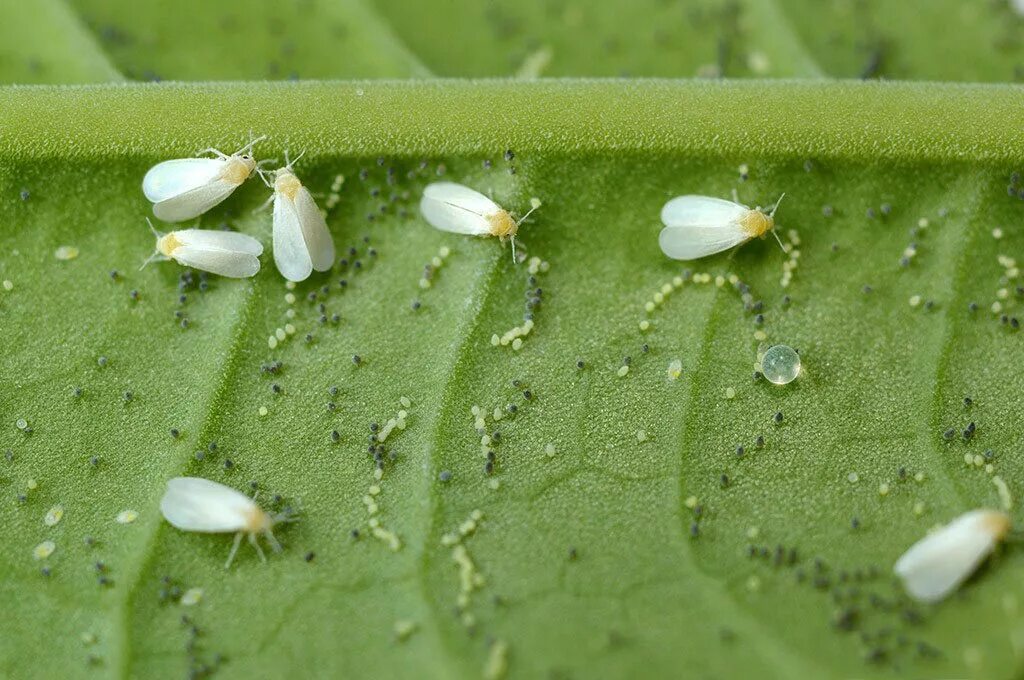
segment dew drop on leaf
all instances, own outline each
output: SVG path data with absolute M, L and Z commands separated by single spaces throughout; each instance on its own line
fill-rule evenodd
M 793 381 L 799 374 L 801 367 L 801 361 L 799 355 L 791 347 L 784 345 L 775 345 L 768 349 L 762 358 L 761 369 L 762 374 L 771 382 L 778 385 L 784 385 Z

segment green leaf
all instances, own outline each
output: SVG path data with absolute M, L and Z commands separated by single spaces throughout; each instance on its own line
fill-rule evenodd
M 1009 325 L 1022 301 L 999 256 L 1021 253 L 1020 200 L 1006 192 L 1024 149 L 1014 125 L 1024 94 L 1012 87 L 882 84 L 561 81 L 68 87 L 0 89 L 0 266 L 2 323 L 0 473 L 3 508 L 0 602 L 11 624 L 0 638 L 0 673 L 9 676 L 163 677 L 214 663 L 225 677 L 280 676 L 472 677 L 507 667 L 508 676 L 679 676 L 868 677 L 893 675 L 1010 677 L 1019 671 L 1020 550 L 1007 549 L 950 600 L 933 608 L 910 604 L 889 574 L 895 558 L 927 530 L 967 509 L 1000 504 L 993 474 L 1020 494 L 1021 338 Z M 344 178 L 328 221 L 346 264 L 288 290 L 267 255 L 257 278 L 180 285 L 181 267 L 170 261 L 137 269 L 153 248 L 139 181 L 150 164 L 214 144 L 229 152 L 246 141 L 250 130 L 270 137 L 256 149 L 260 158 L 306 152 L 296 169 L 324 206 L 339 176 Z M 786 257 L 770 239 L 691 265 L 666 260 L 656 244 L 663 201 L 684 192 L 727 197 L 734 187 L 746 203 L 766 205 L 785 191 L 777 231 L 802 253 L 788 288 L 780 284 Z M 167 479 L 183 474 L 207 477 L 246 491 L 256 481 L 264 507 L 301 506 L 302 520 L 277 532 L 286 549 L 262 564 L 245 545 L 231 570 L 222 569 L 232 538 L 182 533 L 163 522 L 157 505 Z M 536 196 L 544 203 L 520 232 L 519 247 L 551 264 L 535 283 L 497 242 L 439 233 L 417 217 L 420 190 L 439 176 L 477 187 L 520 214 Z M 200 222 L 210 229 L 225 224 L 270 242 L 265 188 L 253 180 Z M 804 373 L 787 387 L 752 381 L 761 333 L 800 350 Z M 456 548 L 443 538 L 480 510 L 475 531 L 459 541 L 483 581 L 461 605 Z M 395 417 L 409 398 L 407 428 L 391 433 L 380 483 L 366 445 L 372 425 Z M 524 291 L 543 288 L 534 328 L 518 352 L 490 340 L 523 322 Z M 487 413 L 486 433 L 500 432 L 494 474 L 487 475 L 472 407 Z M 401 538 L 399 551 L 371 534 L 366 498 L 376 483 L 379 524 Z M 729 280 L 736 275 L 764 305 L 762 326 Z M 442 246 L 452 250 L 425 290 L 418 282 Z M 173 589 L 203 588 L 199 604 L 181 605 Z M 688 268 L 711 276 L 711 283 L 671 283 Z M 33 547 L 50 539 L 57 548 L 46 560 L 33 560 Z M 666 283 L 672 290 L 650 315 L 644 307 Z M 271 349 L 268 338 L 291 323 L 297 330 Z M 75 260 L 54 257 L 62 244 L 80 249 Z M 43 518 L 57 504 L 65 513 L 54 527 Z M 973 464 L 991 449 L 993 473 Z M 899 264 L 910 242 L 918 249 L 909 267 Z M 677 382 L 666 375 L 674 358 L 683 365 Z M 125 509 L 139 513 L 130 525 L 115 521 Z M 970 442 L 959 435 L 970 421 L 978 425 Z M 493 409 L 518 411 L 493 423 Z M 989 310 L 999 300 L 1008 320 Z
M 28 3 L 11 0 L 3 0 L 0 5 L 0 82 L 58 84 L 103 82 L 121 80 L 120 75 L 94 41 L 92 36 L 68 9 L 62 0 L 36 0 Z
M 148 3 L 142 6 L 135 2 L 118 0 L 68 0 L 102 40 L 105 48 L 124 73 L 137 80 L 199 80 L 388 77 L 423 77 L 430 73 L 392 34 L 390 30 L 362 0 L 339 2 L 256 0 L 242 4 L 188 0 L 172 3 Z

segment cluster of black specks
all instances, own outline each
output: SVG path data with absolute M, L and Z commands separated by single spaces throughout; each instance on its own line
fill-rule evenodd
M 542 303 L 544 295 L 544 290 L 539 284 L 539 276 L 542 270 L 538 267 L 530 267 L 532 271 L 528 271 L 526 282 L 526 288 L 524 294 L 524 311 L 523 318 L 524 322 L 533 320 Z
M 695 539 L 701 536 L 701 527 L 700 523 L 706 516 L 705 506 L 698 502 L 693 502 L 690 508 L 692 515 L 692 520 L 689 529 L 689 535 L 691 539 Z M 689 507 L 690 503 L 688 500 L 687 504 Z
M 158 602 L 162 605 L 174 604 L 178 602 L 183 594 L 184 590 L 180 583 L 170 575 L 166 575 L 161 578 L 159 587 L 157 593 Z
M 507 438 L 498 426 L 499 423 L 504 424 L 513 421 L 520 411 L 520 407 L 510 400 L 503 409 L 502 419 L 494 421 L 494 429 L 488 431 L 486 424 L 481 428 L 480 423 L 486 423 L 487 415 L 486 411 L 480 410 L 475 430 L 483 442 L 487 442 L 483 445 L 485 458 L 484 469 L 485 475 L 490 476 L 494 474 L 498 463 L 497 452 L 500 446 L 507 442 Z M 531 403 L 536 399 L 536 395 L 527 382 L 520 379 L 514 379 L 511 384 L 514 389 L 519 391 L 524 402 Z
M 511 175 L 515 175 L 517 171 L 515 164 L 514 166 L 515 154 L 512 149 L 506 149 L 503 154 L 504 161 L 508 164 L 507 168 L 507 172 Z
M 1013 198 L 1017 198 L 1020 200 L 1024 200 L 1024 186 L 1021 185 L 1021 176 L 1019 172 L 1013 172 L 1010 176 L 1008 185 L 1007 186 L 1007 195 Z
M 204 463 L 202 462 L 211 463 L 216 461 L 221 453 L 221 449 L 215 441 L 211 441 L 205 449 L 199 449 L 195 451 L 194 457 L 197 462 Z M 236 462 L 229 455 L 225 455 L 220 459 L 221 467 L 226 473 L 235 470 L 237 466 Z
M 791 571 L 796 583 L 828 596 L 832 607 L 830 622 L 832 629 L 843 635 L 856 634 L 864 661 L 873 664 L 887 663 L 896 665 L 906 657 L 932 658 L 940 654 L 930 643 L 915 638 L 914 630 L 925 620 L 922 611 L 900 591 L 899 586 L 884 576 L 884 571 L 875 565 L 846 568 L 833 567 L 819 556 L 810 561 L 802 560 L 796 547 L 748 545 L 747 554 L 751 559 L 768 564 L 777 569 L 784 568 Z M 856 531 L 861 524 L 855 516 L 851 521 L 851 528 Z
M 192 323 L 184 310 L 190 299 L 191 294 L 195 292 L 204 293 L 210 289 L 210 279 L 207 272 L 198 272 L 186 268 L 179 275 L 177 286 L 177 303 L 180 308 L 174 311 L 174 317 L 179 327 L 186 330 Z
M 951 442 L 956 439 L 959 431 L 960 438 L 965 442 L 969 442 L 973 440 L 977 431 L 977 425 L 975 421 L 970 421 L 967 425 L 962 428 L 950 427 L 943 430 L 941 434 L 943 440 L 947 442 Z
M 204 636 L 200 628 L 196 625 L 191 617 L 184 614 L 181 618 L 181 623 L 186 632 L 184 647 L 189 662 L 188 675 L 189 680 L 200 680 L 211 677 L 226 661 L 221 653 L 206 653 L 201 644 Z
M 402 177 L 411 180 L 430 174 L 430 164 L 426 161 L 421 161 L 415 166 L 404 171 L 392 160 L 381 157 L 376 160 L 375 167 L 361 168 L 358 174 L 359 180 L 364 183 L 366 192 L 376 203 L 376 209 L 366 213 L 366 222 L 375 222 L 379 217 L 391 214 L 397 215 L 400 219 L 409 219 L 413 213 L 409 206 L 411 193 L 400 186 Z M 434 172 L 438 177 L 445 173 L 444 165 L 438 165 Z

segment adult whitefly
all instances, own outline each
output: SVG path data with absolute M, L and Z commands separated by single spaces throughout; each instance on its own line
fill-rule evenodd
M 667 257 L 679 260 L 692 260 L 724 251 L 770 231 L 774 234 L 774 215 L 784 195 L 782 194 L 772 209 L 766 213 L 759 208 L 752 209 L 738 202 L 706 196 L 690 195 L 678 196 L 665 203 L 661 211 L 661 220 L 665 226 L 659 234 L 659 245 Z
M 916 542 L 895 563 L 894 572 L 900 577 L 907 591 L 914 599 L 928 603 L 940 601 L 960 586 L 992 552 L 996 546 L 1007 534 L 1011 526 L 1010 518 L 1005 512 L 987 509 L 979 509 L 965 513 Z
M 420 204 L 421 213 L 428 223 L 438 229 L 454 233 L 479 236 L 495 236 L 501 241 L 510 240 L 514 250 L 516 237 L 519 227 L 540 204 L 538 200 L 531 201 L 531 209 L 517 221 L 510 213 L 484 194 L 461 184 L 450 182 L 436 182 L 425 187 Z
M 155 250 L 146 263 L 156 259 L 173 260 L 185 266 L 231 278 L 246 278 L 255 275 L 260 269 L 259 257 L 264 247 L 255 239 L 242 233 L 215 230 L 185 229 L 162 234 L 148 223 L 156 238 Z
M 275 263 L 280 273 L 289 281 L 302 281 L 309 277 L 313 271 L 327 271 L 332 267 L 335 255 L 334 243 L 323 216 L 310 193 L 291 169 L 294 162 L 288 162 L 286 166 L 275 171 L 273 183 L 267 182 L 274 191 L 273 199 L 273 251 Z
M 271 532 L 276 519 L 257 505 L 255 500 L 230 487 L 207 479 L 194 477 L 180 477 L 169 480 L 160 504 L 161 513 L 169 523 L 181 530 L 204 533 L 237 533 L 225 567 L 229 567 L 236 553 L 243 535 L 247 535 L 263 562 L 265 557 L 257 541 L 258 535 L 263 534 L 276 552 L 282 549 Z
M 189 158 L 164 161 L 150 168 L 144 177 L 142 185 L 143 193 L 153 204 L 154 216 L 166 222 L 180 222 L 195 218 L 222 202 L 252 174 L 258 165 L 251 154 L 252 147 L 264 137 L 260 137 L 251 141 L 241 149 L 230 156 L 213 149 L 208 150 L 215 154 L 215 158 Z

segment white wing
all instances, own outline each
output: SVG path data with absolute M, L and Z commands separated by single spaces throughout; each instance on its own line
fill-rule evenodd
M 711 197 L 692 195 L 686 195 L 673 198 L 664 204 L 661 213 L 661 220 L 666 227 L 703 225 L 707 226 L 723 225 L 738 221 L 749 209 L 739 204 L 727 200 Z
M 944 598 L 961 584 L 993 550 L 997 541 L 1004 533 L 1010 521 L 1002 513 L 986 510 L 978 510 L 966 513 L 945 526 L 920 540 L 904 553 L 895 564 L 894 571 L 903 581 L 907 590 L 915 599 L 926 602 L 936 602 Z
M 326 271 L 332 268 L 335 255 L 334 243 L 323 216 L 309 192 L 303 185 L 295 195 L 294 209 L 297 214 L 313 269 L 320 271 Z
M 275 263 L 282 276 L 291 281 L 302 281 L 309 277 L 313 268 L 311 256 L 306 244 L 299 215 L 294 203 L 278 193 L 274 200 L 273 223 L 273 252 Z
M 199 216 L 226 199 L 239 185 L 224 179 L 216 179 L 207 183 L 180 194 L 171 197 L 154 204 L 153 209 L 154 215 L 165 222 L 179 222 L 189 220 Z
M 659 244 L 664 254 L 671 258 L 679 260 L 693 260 L 726 250 L 743 242 L 749 238 L 736 223 L 729 223 L 724 225 L 680 226 L 669 226 L 662 229 L 659 235 Z
M 487 235 L 490 231 L 491 225 L 487 218 L 501 210 L 500 206 L 482 194 L 463 185 L 447 182 L 429 184 L 425 189 L 421 200 L 420 209 L 426 221 L 436 228 L 449 232 L 474 235 Z
M 247 278 L 255 275 L 260 270 L 260 263 L 257 257 L 250 253 L 217 249 L 206 249 L 196 246 L 183 245 L 175 249 L 172 256 L 179 264 L 230 278 Z
M 160 505 L 161 511 L 168 522 L 181 530 L 212 533 L 241 531 L 246 527 L 246 521 L 258 507 L 253 501 L 235 489 L 206 479 L 191 477 L 181 477 L 170 479 Z
M 142 186 L 145 197 L 155 204 L 187 192 L 216 180 L 224 167 L 224 159 L 194 158 L 192 159 L 179 159 L 162 162 L 152 167 L 145 175 Z
M 236 232 L 214 230 L 187 229 L 174 231 L 177 241 L 186 246 L 191 246 L 207 250 L 222 250 L 249 254 L 255 256 L 261 255 L 263 251 L 263 245 L 253 237 Z

